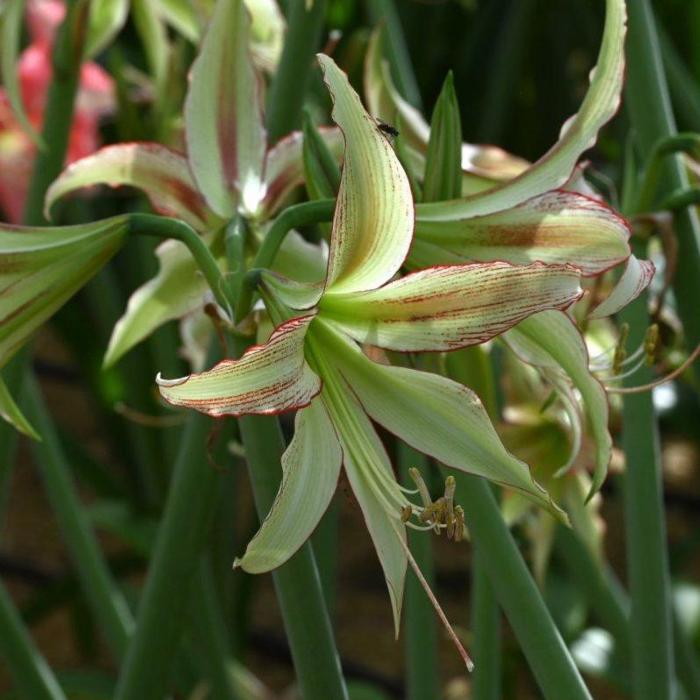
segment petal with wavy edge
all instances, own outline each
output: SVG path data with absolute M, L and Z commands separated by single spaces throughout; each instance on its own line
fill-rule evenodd
M 336 371 L 324 374 L 324 388 L 321 396 L 331 418 L 343 451 L 343 461 L 348 480 L 360 506 L 385 576 L 393 610 L 396 636 L 399 630 L 407 561 L 405 553 L 397 539 L 397 535 L 405 539 L 405 527 L 400 519 L 400 501 L 407 502 L 396 482 L 390 462 L 383 445 L 361 405 L 350 388 Z
M 39 435 L 24 415 L 21 410 L 12 397 L 6 384 L 0 375 L 0 416 L 17 430 L 23 434 L 36 440 L 41 440 Z
M 589 313 L 589 318 L 594 319 L 602 318 L 616 313 L 638 297 L 650 284 L 655 273 L 655 265 L 649 260 L 640 260 L 631 254 L 628 261 L 624 272 L 608 297 L 604 300 Z
M 308 365 L 304 357 L 304 341 L 308 327 L 315 316 L 311 315 L 292 319 L 279 326 L 264 345 L 252 346 L 239 360 L 224 360 L 208 371 L 169 381 L 158 376 L 157 381 L 161 395 L 171 404 L 191 408 L 213 416 L 257 414 L 274 414 L 307 406 L 321 389 L 321 381 Z
M 303 132 L 295 131 L 282 139 L 268 151 L 266 162 L 265 177 L 265 196 L 261 206 L 262 216 L 267 217 L 274 215 L 279 209 L 291 192 L 304 181 L 303 153 Z M 333 155 L 337 158 L 338 162 L 342 161 L 344 141 L 341 131 L 336 127 L 322 127 L 317 130 Z
M 81 188 L 102 184 L 112 187 L 129 186 L 141 189 L 148 197 L 155 211 L 164 215 L 182 219 L 198 230 L 204 230 L 218 219 L 206 204 L 191 175 L 186 158 L 182 155 L 160 144 L 143 142 L 119 144 L 105 147 L 96 152 L 69 165 L 50 186 L 45 197 L 45 213 L 48 218 L 51 207 L 58 199 Z
M 567 315 L 556 311 L 547 311 L 527 319 L 506 333 L 503 338 L 512 350 L 524 361 L 534 366 L 566 375 L 580 393 L 588 425 L 596 446 L 596 462 L 592 488 L 589 497 L 599 489 L 605 478 L 612 451 L 612 442 L 608 428 L 608 403 L 604 388 L 589 370 L 588 352 L 578 329 Z
M 309 406 L 296 413 L 294 437 L 282 457 L 283 477 L 275 501 L 257 533 L 247 546 L 244 556 L 234 562 L 234 567 L 239 566 L 249 573 L 261 573 L 269 571 L 286 562 L 304 543 L 312 533 L 329 504 L 337 486 L 343 455 L 335 430 L 321 398 L 317 397 Z
M 321 324 L 322 337 L 333 354 L 347 382 L 370 417 L 411 446 L 450 467 L 485 478 L 523 493 L 561 519 L 567 518 L 553 502 L 545 490 L 534 481 L 526 464 L 509 453 L 503 445 L 477 395 L 466 387 L 445 377 L 404 367 L 380 365 L 367 358 L 355 344 L 345 339 L 338 333 Z
M 4 365 L 35 330 L 72 296 L 119 250 L 127 235 L 128 214 L 108 219 L 74 226 L 56 227 L 28 227 L 0 225 L 0 368 Z
M 446 221 L 421 221 L 421 206 L 418 206 L 414 246 L 420 241 L 434 247 L 435 259 L 430 263 L 430 257 L 419 246 L 418 259 L 414 265 L 437 264 L 458 260 L 487 262 L 497 260 L 523 265 L 538 261 L 550 264 L 569 264 L 579 268 L 583 275 L 596 275 L 624 260 L 631 254 L 627 243 L 631 229 L 626 221 L 602 202 L 576 193 L 556 190 L 532 199 L 511 209 L 480 217 L 468 217 Z M 441 248 L 449 253 L 449 257 L 440 257 Z
M 262 176 L 266 143 L 261 111 L 260 83 L 252 64 L 250 53 L 250 18 L 242 0 L 218 0 L 198 55 L 192 67 L 185 106 L 185 130 L 189 162 L 194 178 L 206 200 L 215 212 L 224 217 L 230 217 L 238 206 L 248 213 L 255 213 L 264 194 Z
M 414 221 L 413 201 L 408 179 L 389 142 L 363 107 L 357 94 L 350 86 L 347 77 L 329 57 L 319 54 L 318 58 L 323 70 L 324 78 L 333 99 L 332 117 L 342 131 L 345 139 L 345 155 L 340 187 L 332 227 L 326 293 L 335 295 L 374 289 L 393 277 L 404 261 L 411 243 Z
M 114 327 L 104 360 L 104 367 L 111 366 L 136 345 L 149 336 L 159 327 L 168 321 L 180 318 L 200 308 L 209 289 L 208 284 L 188 250 L 181 242 L 170 240 L 162 243 L 156 251 L 159 261 L 159 270 L 156 276 L 139 287 L 130 297 L 125 312 Z M 224 260 L 222 234 L 218 233 L 205 234 L 204 238 L 216 259 Z
M 624 0 L 607 0 L 605 28 L 597 65 L 592 72 L 590 86 L 577 114 L 564 124 L 559 141 L 543 156 L 519 176 L 496 188 L 464 199 L 426 205 L 423 211 L 424 218 L 436 221 L 484 215 L 508 209 L 545 192 L 562 186 L 569 178 L 581 154 L 593 146 L 599 131 L 615 114 L 619 105 L 624 73 L 624 41 L 626 30 L 626 9 Z
M 492 263 L 436 267 L 412 273 L 377 290 L 355 295 L 332 297 L 326 295 L 319 301 L 322 317 L 331 320 L 357 341 L 399 351 L 436 351 L 449 350 L 483 342 L 505 331 L 526 317 L 547 309 L 567 307 L 581 296 L 579 271 L 569 266 L 550 266 L 538 263 L 527 266 L 514 266 L 507 263 Z
M 382 58 L 382 27 L 374 31 L 369 43 L 364 66 L 364 89 L 370 113 L 375 117 L 391 123 L 401 120 L 401 136 L 409 150 L 411 157 L 422 158 L 427 149 L 427 145 L 430 137 L 430 126 L 419 111 L 402 98 L 393 81 L 388 62 Z M 527 161 L 494 146 L 463 143 L 461 151 L 461 165 L 463 172 L 463 189 L 465 194 L 491 188 L 499 181 L 508 180 L 522 173 L 530 165 Z

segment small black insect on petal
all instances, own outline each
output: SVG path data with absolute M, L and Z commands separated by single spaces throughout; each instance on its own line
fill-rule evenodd
M 395 137 L 399 136 L 399 131 L 393 126 L 389 124 L 379 121 L 378 126 L 379 130 L 388 135 L 395 138 Z

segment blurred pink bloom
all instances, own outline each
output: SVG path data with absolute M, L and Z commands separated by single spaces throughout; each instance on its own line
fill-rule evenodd
M 27 7 L 27 20 L 31 42 L 20 56 L 17 68 L 23 102 L 29 119 L 38 131 L 41 127 L 47 93 L 52 74 L 51 53 L 55 33 L 65 13 L 63 0 L 30 0 Z M 4 215 L 10 222 L 17 223 L 21 220 L 36 148 L 27 134 L 23 132 L 13 114 L 6 93 L 0 87 L 0 207 Z M 90 62 L 82 66 L 80 83 L 66 159 L 67 164 L 88 155 L 99 147 L 99 118 L 110 111 L 114 104 L 114 88 L 112 78 L 97 64 Z

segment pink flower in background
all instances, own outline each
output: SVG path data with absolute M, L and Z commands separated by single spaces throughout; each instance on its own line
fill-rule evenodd
M 47 93 L 52 74 L 51 53 L 56 30 L 66 12 L 63 0 L 30 0 L 27 9 L 27 20 L 31 42 L 20 56 L 17 67 L 23 102 L 29 119 L 38 131 L 41 127 Z M 5 218 L 17 224 L 21 219 L 36 147 L 30 138 L 21 128 L 13 114 L 5 91 L 0 88 L 0 207 Z M 96 63 L 83 64 L 79 89 L 66 159 L 68 163 L 89 155 L 99 147 L 99 118 L 112 109 L 114 102 L 114 88 L 112 78 Z

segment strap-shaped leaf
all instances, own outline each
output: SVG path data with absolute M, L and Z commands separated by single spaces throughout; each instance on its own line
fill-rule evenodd
M 539 263 L 526 266 L 513 266 L 507 263 L 497 263 L 435 267 L 410 274 L 377 290 L 355 295 L 324 296 L 320 303 L 321 314 L 360 342 L 400 351 L 443 351 L 483 342 L 503 332 L 525 318 L 546 309 L 566 308 L 581 296 L 579 271 L 570 266 L 549 266 Z
M 346 76 L 328 56 L 318 55 L 324 77 L 334 102 L 332 115 L 345 137 L 345 155 L 340 188 L 332 228 L 326 293 L 334 295 L 373 289 L 390 279 L 399 269 L 406 257 L 412 239 L 414 212 L 409 182 L 388 140 L 364 109 L 357 94 L 350 86 Z
M 596 446 L 596 463 L 591 495 L 599 489 L 605 478 L 612 451 L 612 442 L 608 429 L 608 404 L 606 394 L 601 384 L 590 372 L 588 352 L 579 331 L 567 315 L 556 311 L 547 311 L 527 319 L 504 335 L 504 339 L 509 346 L 523 361 L 546 370 L 564 374 L 578 390 L 581 396 L 588 425 Z
M 513 208 L 485 216 L 459 218 L 447 221 L 423 221 L 421 205 L 418 207 L 414 246 L 409 257 L 409 263 L 416 267 L 455 261 L 486 261 L 501 260 L 520 265 L 538 261 L 553 264 L 568 264 L 578 267 L 584 276 L 598 274 L 626 259 L 631 253 L 627 242 L 630 234 L 629 223 L 602 202 L 574 192 L 555 190 L 529 200 Z
M 21 410 L 12 397 L 6 384 L 0 375 L 0 416 L 17 430 L 27 436 L 37 440 L 41 440 L 39 435 L 24 415 Z
M 128 216 L 120 216 L 83 225 L 50 228 L 39 228 L 0 226 L 0 339 L 0 368 L 5 364 L 33 332 L 90 279 L 117 251 L 125 239 L 128 222 Z
M 443 203 L 426 204 L 423 213 L 426 220 L 444 220 L 484 215 L 508 209 L 545 192 L 562 186 L 570 176 L 581 154 L 593 146 L 599 131 L 615 114 L 619 105 L 624 73 L 624 42 L 626 27 L 626 10 L 624 0 L 607 0 L 605 27 L 597 65 L 593 71 L 590 86 L 577 114 L 564 124 L 559 141 L 541 158 L 520 175 L 495 189 L 460 200 Z
M 616 313 L 638 297 L 650 284 L 655 273 L 655 265 L 649 260 L 640 260 L 631 254 L 627 263 L 625 270 L 616 285 L 607 298 L 600 303 L 588 316 L 593 319 L 602 318 Z
M 269 571 L 286 562 L 304 543 L 312 533 L 329 504 L 336 489 L 343 456 L 334 428 L 321 398 L 317 396 L 308 407 L 301 410 L 296 415 L 294 436 L 282 458 L 283 477 L 278 493 L 269 513 L 257 533 L 247 546 L 244 556 L 234 562 L 234 566 L 239 566 L 249 573 L 261 573 Z
M 450 467 L 481 476 L 499 484 L 518 490 L 561 519 L 566 518 L 543 488 L 534 481 L 526 464 L 516 458 L 506 450 L 492 425 L 478 396 L 466 387 L 442 376 L 407 368 L 381 365 L 368 359 L 357 346 L 331 330 L 324 330 L 323 338 L 339 364 L 342 373 L 370 417 L 411 446 Z
M 22 22 L 25 6 L 25 0 L 7 0 L 1 9 L 0 22 L 0 70 L 3 86 L 13 112 L 18 122 L 26 134 L 36 143 L 40 144 L 40 138 L 30 121 L 27 115 L 22 98 L 19 80 L 18 62 L 20 43 L 22 32 Z
M 130 186 L 143 190 L 148 197 L 155 211 L 164 215 L 182 219 L 198 230 L 204 230 L 216 220 L 216 216 L 207 205 L 195 184 L 184 156 L 160 144 L 143 142 L 119 144 L 103 148 L 94 154 L 77 161 L 67 167 L 48 189 L 45 200 L 45 212 L 48 217 L 51 208 L 58 199 L 81 188 L 102 184 L 113 187 Z
M 86 56 L 90 58 L 95 56 L 108 46 L 125 24 L 129 8 L 129 0 L 91 0 L 86 50 Z
M 213 416 L 255 414 L 274 414 L 307 406 L 321 389 L 320 379 L 309 367 L 304 358 L 304 339 L 309 325 L 314 316 L 290 319 L 276 329 L 266 344 L 251 347 L 239 360 L 224 360 L 208 371 L 169 381 L 158 376 L 157 381 L 161 395 L 171 404 L 188 407 Z
M 264 194 L 262 180 L 265 149 L 265 134 L 262 122 L 260 85 L 250 57 L 250 18 L 242 0 L 217 0 L 199 55 L 193 64 L 185 106 L 185 127 L 188 156 L 193 176 L 206 200 L 215 212 L 224 217 L 231 217 L 237 205 L 251 213 L 255 213 Z

